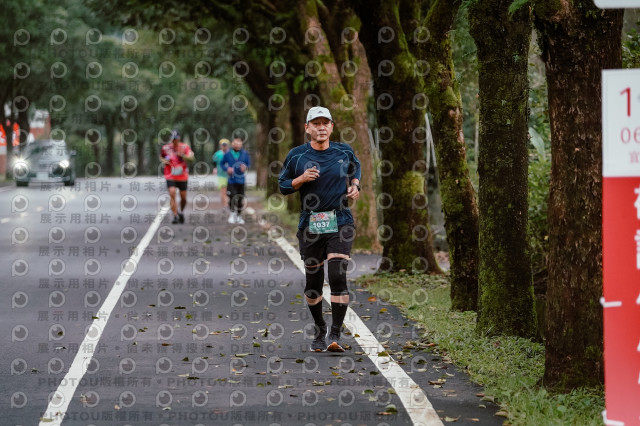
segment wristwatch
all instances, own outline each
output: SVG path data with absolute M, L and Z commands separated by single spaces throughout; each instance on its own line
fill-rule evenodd
M 361 191 L 361 187 L 360 185 L 356 183 L 352 183 L 351 186 L 356 186 L 359 192 Z

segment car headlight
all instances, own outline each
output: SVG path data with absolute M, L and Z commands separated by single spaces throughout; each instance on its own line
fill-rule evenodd
M 21 160 L 15 160 L 13 163 L 13 167 L 15 171 L 15 169 L 22 170 L 28 170 L 29 168 L 29 166 L 27 162 L 23 160 L 19 159 Z
M 27 162 L 23 160 L 16 160 L 13 164 L 13 171 L 14 177 L 19 178 L 23 178 L 27 176 L 29 172 L 29 167 Z
M 68 160 L 63 160 L 58 164 L 62 167 L 66 169 L 67 168 L 71 165 L 70 164 Z

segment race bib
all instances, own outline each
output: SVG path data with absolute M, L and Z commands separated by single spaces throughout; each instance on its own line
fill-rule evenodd
M 173 176 L 179 176 L 183 174 L 183 167 L 181 166 L 173 166 L 171 172 Z
M 334 233 L 338 231 L 337 221 L 335 211 L 329 211 L 323 212 L 311 213 L 309 224 L 309 232 L 315 234 Z

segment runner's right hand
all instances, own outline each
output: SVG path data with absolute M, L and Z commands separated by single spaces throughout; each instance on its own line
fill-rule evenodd
M 313 166 L 312 168 L 306 169 L 303 175 L 304 178 L 306 182 L 312 181 L 316 180 L 319 176 L 319 171 L 316 166 Z

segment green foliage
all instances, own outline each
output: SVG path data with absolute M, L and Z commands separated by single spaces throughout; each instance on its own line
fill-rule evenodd
M 473 142 L 475 139 L 476 123 L 479 111 L 478 94 L 478 68 L 476 49 L 473 39 L 469 33 L 468 14 L 468 9 L 465 7 L 461 7 L 454 23 L 454 29 L 451 33 L 454 66 L 456 80 L 459 87 L 463 106 L 463 131 L 465 140 L 467 143 L 467 158 L 469 162 L 475 163 L 478 160 L 474 157 Z M 471 173 L 472 179 L 477 179 L 477 173 Z
M 540 58 L 541 51 L 537 39 L 537 35 L 535 32 L 530 44 L 530 49 L 528 61 L 528 77 L 530 89 L 528 102 L 530 111 L 529 120 L 529 127 L 535 131 L 545 143 L 545 151 L 549 152 L 551 134 L 549 117 L 547 88 L 548 89 L 544 64 Z
M 207 18 L 200 19 L 198 23 L 183 21 L 168 22 L 165 28 L 171 31 L 174 39 L 169 43 L 160 43 L 161 32 L 139 26 L 120 28 L 102 18 L 128 11 L 126 7 L 101 14 L 74 0 L 57 0 L 49 4 L 38 0 L 27 0 L 8 4 L 2 19 L 11 19 L 0 30 L 0 52 L 4 53 L 0 58 L 0 85 L 4 88 L 0 102 L 9 104 L 19 95 L 29 99 L 31 114 L 36 109 L 49 109 L 53 127 L 64 131 L 71 148 L 78 151 L 77 164 L 78 173 L 82 176 L 86 162 L 99 161 L 106 173 L 112 168 L 117 172 L 121 161 L 144 162 L 138 165 L 138 173 L 156 173 L 155 146 L 163 129 L 179 128 L 194 148 L 197 161 L 209 162 L 215 141 L 222 137 L 230 138 L 233 130 L 244 129 L 248 134 L 248 148 L 252 150 L 254 127 L 253 98 L 242 80 L 231 76 L 231 32 Z M 14 66 L 22 61 L 30 68 L 28 78 L 14 79 Z M 194 34 L 199 27 L 209 30 L 208 42 L 194 43 Z M 121 134 L 126 129 L 132 129 L 136 142 L 123 144 Z M 98 143 L 84 141 L 88 130 L 100 135 Z M 125 97 L 135 98 L 135 109 L 122 108 Z M 50 76 L 55 65 L 66 70 L 60 78 Z M 209 137 L 194 147 L 195 132 Z M 124 43 L 126 31 L 135 32 L 135 41 Z M 112 151 L 113 164 L 105 163 L 107 151 Z M 172 63 L 168 73 L 159 71 L 164 63 Z M 172 108 L 161 107 L 161 101 L 171 99 Z M 241 108 L 230 109 L 233 98 Z M 152 6 L 147 12 L 152 15 L 160 12 Z M 109 8 L 109 2 L 102 2 L 100 7 Z
M 360 277 L 358 282 L 380 298 L 397 306 L 410 318 L 418 323 L 424 330 L 423 340 L 438 344 L 435 348 L 439 355 L 466 370 L 474 381 L 485 386 L 486 400 L 495 400 L 508 415 L 508 423 L 514 425 L 599 425 L 604 404 L 603 389 L 578 389 L 566 394 L 552 394 L 538 386 L 544 371 L 544 346 L 525 339 L 513 337 L 480 337 L 475 332 L 476 313 L 450 311 L 449 282 L 448 277 L 397 273 Z
M 529 132 L 531 145 L 528 175 L 528 190 L 529 236 L 534 282 L 546 275 L 546 262 L 548 254 L 548 238 L 549 234 L 547 219 L 551 162 L 550 152 L 551 142 L 551 135 L 548 106 L 547 84 L 544 65 L 540 59 L 540 48 L 534 36 L 530 45 L 529 65 L 528 76 L 530 86 L 529 95 Z
M 515 13 L 517 10 L 529 3 L 529 0 L 514 0 L 509 7 L 508 11 L 510 15 L 511 14 Z
M 622 57 L 623 68 L 640 68 L 640 33 L 634 28 L 629 31 L 629 33 L 623 36 Z
M 528 196 L 529 206 L 528 210 L 529 216 L 529 237 L 533 272 L 535 276 L 541 272 L 546 271 L 547 265 L 549 228 L 547 218 L 547 209 L 549 197 L 549 189 L 551 162 L 546 160 L 534 160 L 529 162 L 529 189 Z
M 545 142 L 541 135 L 533 128 L 529 128 L 529 133 L 531 138 L 530 140 L 536 152 L 538 161 L 541 162 L 546 162 L 547 160 L 546 155 L 546 151 Z

